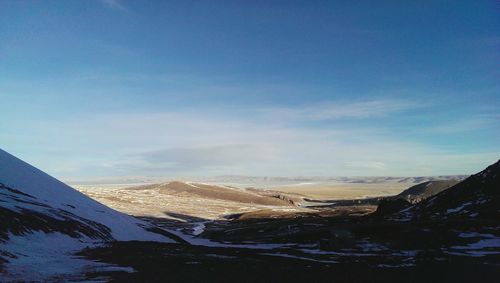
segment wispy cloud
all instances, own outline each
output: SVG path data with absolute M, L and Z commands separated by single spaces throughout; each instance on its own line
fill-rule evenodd
M 319 120 L 332 120 L 344 118 L 365 118 L 382 117 L 399 112 L 420 107 L 424 104 L 415 101 L 382 99 L 380 100 L 373 100 L 358 102 L 351 102 L 347 103 L 337 102 L 329 102 L 313 105 L 308 105 L 304 107 L 298 107 L 282 108 L 284 107 L 264 109 L 263 111 L 269 113 L 270 111 L 274 115 L 278 114 L 282 117 L 292 119 Z
M 126 11 L 126 9 L 124 5 L 122 4 L 120 0 L 99 0 L 110 8 L 115 10 L 119 10 Z
M 119 113 L 90 116 L 38 124 L 39 132 L 32 135 L 40 137 L 35 144 L 43 150 L 51 149 L 51 161 L 57 169 L 61 164 L 77 172 L 84 170 L 78 164 L 85 164 L 85 171 L 95 175 L 157 175 L 161 176 L 238 174 L 257 175 L 416 175 L 468 173 L 463 168 L 469 168 L 471 173 L 485 165 L 498 153 L 486 152 L 460 154 L 430 145 L 401 139 L 386 129 L 353 125 L 347 128 L 344 123 L 335 123 L 327 128 L 303 127 L 294 123 L 266 123 L 271 117 L 258 117 L 258 110 L 251 119 L 224 113 L 215 114 L 207 110 L 154 113 Z M 354 116 L 336 113 L 334 117 L 351 117 L 355 119 L 377 115 L 387 115 L 410 106 L 371 103 L 367 105 L 379 105 L 377 113 L 366 110 L 366 104 L 342 105 L 356 112 Z M 69 165 L 65 154 L 54 154 L 58 151 L 65 152 L 77 152 L 86 159 L 76 158 Z M 71 177 L 71 172 L 63 171 L 65 175 Z
M 248 164 L 260 162 L 272 161 L 275 150 L 270 146 L 255 144 L 227 144 L 225 145 L 205 146 L 177 147 L 142 153 L 137 157 L 149 164 L 165 164 L 169 167 L 176 170 L 181 169 L 195 170 L 209 167 L 230 166 L 239 165 L 243 161 Z
M 403 100 L 378 99 L 364 102 L 329 102 L 263 110 L 259 107 L 237 110 L 220 111 L 209 107 L 201 109 L 197 107 L 177 109 L 166 109 L 160 112 L 125 112 L 93 113 L 54 120 L 45 120 L 17 125 L 23 128 L 26 136 L 37 137 L 36 141 L 9 136 L 7 132 L 0 132 L 0 139 L 17 144 L 21 148 L 30 148 L 45 155 L 43 167 L 56 174 L 63 174 L 68 178 L 82 174 L 104 176 L 156 175 L 161 176 L 238 174 L 253 175 L 421 175 L 438 174 L 461 174 L 475 171 L 497 158 L 499 152 L 488 148 L 473 149 L 467 153 L 454 152 L 451 148 L 443 148 L 442 143 L 433 144 L 431 139 L 413 139 L 399 133 L 400 128 L 394 129 L 387 123 L 380 123 L 379 119 L 396 119 L 417 113 L 428 105 L 419 102 Z M 476 116 L 482 119 L 465 122 L 439 120 L 434 129 L 427 129 L 422 125 L 410 131 L 420 136 L 434 137 L 436 132 L 446 133 L 450 131 L 459 133 L 479 127 L 492 127 L 492 132 L 498 128 L 498 116 Z M 423 111 L 424 115 L 429 115 L 429 111 Z

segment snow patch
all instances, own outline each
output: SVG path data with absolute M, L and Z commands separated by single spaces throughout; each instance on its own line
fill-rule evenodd
M 87 247 L 96 247 L 98 244 L 87 238 L 72 238 L 64 234 L 58 233 L 50 233 L 37 232 L 23 236 L 10 235 L 9 240 L 5 243 L 0 244 L 0 250 L 4 251 L 13 255 L 12 257 L 6 258 L 9 262 L 5 265 L 6 273 L 2 275 L 2 280 L 11 281 L 56 281 L 85 280 L 85 273 L 93 271 L 117 271 L 134 272 L 133 268 L 125 267 L 120 267 L 92 261 L 79 257 L 75 256 L 74 253 Z
M 197 236 L 203 233 L 205 229 L 205 224 L 209 221 L 205 221 L 203 222 L 197 222 L 195 223 L 195 227 L 193 229 L 193 235 Z
M 296 256 L 287 254 L 279 253 L 261 253 L 261 255 L 274 256 L 279 257 L 283 257 L 296 259 L 310 261 L 324 263 L 330 263 L 334 264 L 339 262 L 336 261 L 330 260 L 318 260 L 305 257 Z
M 471 205 L 471 202 L 466 202 L 468 203 L 465 203 L 458 207 L 450 209 L 447 210 L 446 213 L 449 214 L 458 212 L 462 210 L 467 206 Z

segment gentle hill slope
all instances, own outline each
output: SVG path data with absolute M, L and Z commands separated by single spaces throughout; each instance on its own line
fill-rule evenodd
M 279 195 L 266 194 L 265 190 L 260 193 L 255 190 L 249 190 L 205 184 L 199 183 L 174 181 L 166 183 L 149 185 L 131 188 L 129 189 L 158 190 L 160 194 L 185 195 L 192 195 L 192 197 L 213 199 L 244 203 L 250 203 L 260 205 L 276 205 L 280 206 L 285 205 L 291 205 L 291 202 L 280 198 Z

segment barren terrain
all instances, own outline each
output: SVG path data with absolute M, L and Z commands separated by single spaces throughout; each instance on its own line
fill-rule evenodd
M 128 188 L 125 184 L 117 185 L 74 185 L 74 187 L 89 196 L 117 210 L 139 217 L 155 217 L 176 219 L 178 215 L 182 215 L 209 220 L 222 219 L 236 215 L 242 215 L 242 218 L 253 218 L 257 216 L 280 217 L 308 213 L 318 213 L 317 209 L 306 207 L 313 204 L 305 200 L 322 200 L 362 199 L 366 198 L 395 195 L 415 184 L 413 179 L 367 179 L 363 179 L 350 182 L 329 181 L 317 182 L 274 182 L 266 186 L 262 181 L 228 185 L 196 182 L 181 182 L 175 181 L 137 186 L 133 184 Z M 370 212 L 374 210 L 376 206 L 361 207 L 361 211 Z M 355 212 L 360 212 L 357 207 Z
M 226 186 L 220 186 L 187 182 L 166 182 L 168 183 L 146 185 L 128 188 L 111 188 L 104 186 L 76 186 L 76 188 L 85 194 L 117 210 L 139 217 L 155 217 L 177 219 L 176 215 L 184 215 L 192 217 L 207 219 L 219 219 L 229 215 L 260 210 L 287 211 L 307 211 L 307 208 L 301 208 L 293 204 L 294 200 L 300 200 L 301 196 L 294 194 L 289 194 L 266 190 L 250 190 Z

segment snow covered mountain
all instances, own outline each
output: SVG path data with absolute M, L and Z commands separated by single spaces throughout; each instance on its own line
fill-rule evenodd
M 4 151 L 0 151 L 0 273 L 18 274 L 25 274 L 22 279 L 31 278 L 26 276 L 26 272 L 32 272 L 32 264 L 46 264 L 45 260 L 49 258 L 100 243 L 116 240 L 123 241 L 137 240 L 144 241 L 175 242 L 162 235 L 148 231 L 154 229 L 148 224 L 135 218 L 116 211 L 88 197 L 41 171 Z M 36 276 L 31 279 L 40 279 Z

